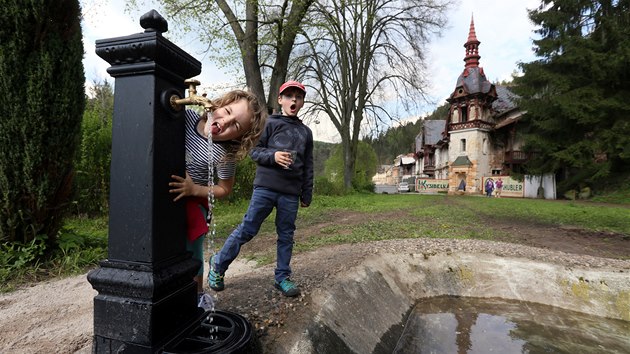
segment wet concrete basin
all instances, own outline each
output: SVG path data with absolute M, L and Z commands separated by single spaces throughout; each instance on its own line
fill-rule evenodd
M 314 305 L 319 311 L 308 327 L 294 343 L 291 353 L 371 353 L 390 352 L 402 330 L 401 326 L 410 310 L 420 300 L 424 298 L 447 295 L 483 298 L 497 298 L 538 303 L 575 311 L 590 315 L 630 321 L 630 277 L 626 270 L 617 268 L 582 268 L 517 257 L 507 257 L 484 253 L 446 252 L 433 254 L 419 253 L 384 253 L 366 259 L 361 265 L 346 273 L 333 287 L 313 294 Z

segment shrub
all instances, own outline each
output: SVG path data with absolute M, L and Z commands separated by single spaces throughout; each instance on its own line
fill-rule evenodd
M 75 182 L 74 205 L 73 211 L 80 215 L 103 215 L 107 213 L 108 207 L 112 137 L 113 97 L 113 90 L 110 84 L 106 81 L 102 83 L 95 82 L 92 90 L 92 98 L 88 99 L 81 126 L 81 143 L 75 160 L 75 164 L 77 172 Z
M 256 171 L 256 164 L 248 155 L 244 159 L 238 162 L 236 172 L 236 179 L 232 194 L 228 197 L 228 201 L 232 202 L 243 199 L 245 200 L 249 200 L 253 191 L 253 183 Z
M 325 176 L 321 176 L 314 179 L 314 194 L 318 195 L 339 196 L 347 194 L 342 183 L 336 183 L 329 181 Z
M 47 236 L 48 243 L 53 243 L 61 226 L 62 216 L 68 205 L 73 177 L 73 159 L 78 143 L 79 129 L 85 102 L 82 37 L 80 23 L 81 12 L 78 0 L 58 0 L 44 1 L 22 0 L 4 4 L 0 15 L 0 116 L 0 240 L 27 244 L 40 235 Z

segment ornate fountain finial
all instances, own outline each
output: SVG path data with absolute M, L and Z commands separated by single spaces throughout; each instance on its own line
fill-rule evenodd
M 163 33 L 168 31 L 168 24 L 166 20 L 154 9 L 153 9 L 141 16 L 140 23 L 141 27 L 145 29 L 145 33 L 148 32 L 154 32 Z

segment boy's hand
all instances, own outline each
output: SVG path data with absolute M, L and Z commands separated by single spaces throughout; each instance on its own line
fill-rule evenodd
M 305 202 L 300 202 L 301 207 L 305 208 L 309 207 L 309 204 L 303 203 Z
M 274 154 L 274 158 L 275 162 L 281 166 L 286 169 L 292 164 L 291 154 L 290 152 L 282 151 L 276 151 Z
M 174 199 L 175 202 L 182 198 L 188 196 L 194 196 L 194 191 L 195 185 L 190 176 L 186 171 L 185 178 L 175 175 L 171 175 L 171 178 L 175 180 L 175 182 L 170 182 L 168 186 L 173 187 L 169 191 L 169 193 L 179 193 Z

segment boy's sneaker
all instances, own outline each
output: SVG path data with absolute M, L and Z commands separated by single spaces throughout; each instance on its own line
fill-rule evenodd
M 213 255 L 210 259 L 210 263 L 208 275 L 208 284 L 210 288 L 216 291 L 222 291 L 224 288 L 224 275 L 219 274 L 215 269 L 214 257 Z
M 288 297 L 292 297 L 296 296 L 300 294 L 300 290 L 288 277 L 281 282 L 279 284 L 276 280 L 275 285 L 275 287 L 281 291 L 283 295 Z

